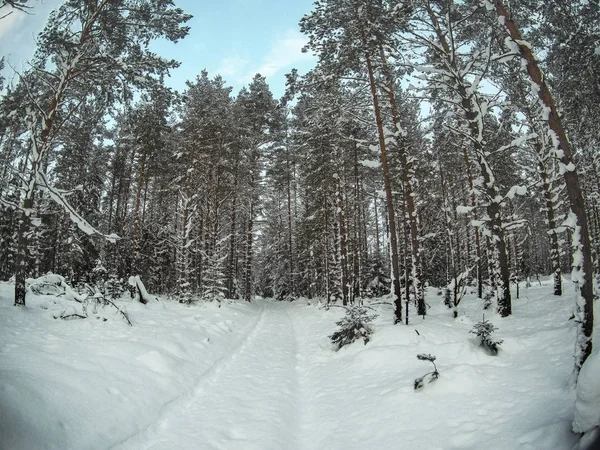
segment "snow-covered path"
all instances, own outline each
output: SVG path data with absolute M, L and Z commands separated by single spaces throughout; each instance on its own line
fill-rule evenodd
M 297 339 L 294 326 L 288 314 L 289 304 L 259 299 L 261 309 L 259 318 L 242 342 L 232 353 L 218 361 L 206 375 L 202 376 L 191 397 L 167 405 L 156 421 L 147 429 L 135 435 L 115 448 L 122 450 L 199 448 L 214 449 L 230 448 L 263 449 L 301 448 L 301 438 L 305 433 L 302 417 L 302 393 L 298 373 L 304 370 L 299 366 L 303 359 L 297 352 Z
M 84 320 L 66 321 L 54 319 L 63 311 L 74 307 L 69 300 L 48 296 L 32 296 L 26 309 L 12 307 L 12 286 L 0 283 L 0 450 L 56 449 L 181 450 L 317 450 L 412 449 L 461 450 L 527 450 L 570 449 L 578 438 L 571 431 L 575 394 L 571 381 L 574 334 L 571 320 L 573 297 L 553 297 L 551 279 L 543 285 L 532 286 L 513 302 L 513 316 L 504 319 L 482 308 L 481 301 L 470 295 L 460 303 L 458 319 L 453 319 L 434 289 L 428 292 L 429 313 L 426 318 L 411 316 L 410 326 L 394 326 L 391 306 L 380 303 L 372 309 L 380 315 L 373 323 L 375 331 L 368 345 L 358 342 L 335 352 L 328 337 L 345 311 L 341 308 L 322 309 L 302 298 L 292 303 L 264 300 L 199 304 L 191 307 L 167 300 L 144 305 L 123 299 L 119 304 L 130 313 L 134 326 L 130 328 L 110 309 Z M 504 341 L 497 357 L 483 351 L 468 332 L 483 315 L 499 328 L 496 336 Z M 415 393 L 412 380 L 430 370 L 430 364 L 415 358 L 419 353 L 435 354 L 441 378 Z

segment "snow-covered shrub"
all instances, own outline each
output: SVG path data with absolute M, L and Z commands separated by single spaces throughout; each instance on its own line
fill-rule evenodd
M 369 266 L 367 278 L 369 280 L 365 290 L 365 296 L 371 298 L 375 298 L 384 296 L 390 293 L 391 280 L 386 274 L 385 265 L 381 257 L 375 257 L 374 259 L 368 262 Z
M 378 316 L 375 314 L 368 314 L 367 308 L 360 306 L 350 306 L 345 308 L 346 314 L 341 320 L 335 323 L 340 328 L 329 337 L 338 350 L 345 346 L 350 344 L 357 340 L 363 339 L 366 346 L 373 332 L 372 328 L 368 325 Z
M 144 304 L 148 303 L 149 301 L 154 299 L 148 293 L 140 277 L 141 276 L 130 276 L 128 280 L 129 286 L 134 290 L 134 294 L 132 298 L 134 298 L 138 301 Z
M 424 384 L 424 380 L 429 376 L 430 377 L 429 382 L 430 383 L 434 381 L 439 377 L 439 373 L 437 367 L 435 363 L 436 357 L 430 354 L 418 354 L 416 359 L 432 362 L 434 370 L 425 374 L 421 377 L 414 379 L 414 389 L 418 390 L 422 388 Z
M 199 301 L 198 297 L 193 295 L 189 290 L 184 290 L 186 291 L 181 291 L 177 293 L 176 297 L 178 302 L 187 305 L 191 305 L 195 304 Z
M 444 306 L 445 304 L 448 308 L 452 308 L 451 293 L 450 289 L 448 288 L 447 287 L 444 291 Z M 439 290 L 438 295 L 442 295 L 442 292 L 440 291 Z
M 199 296 L 193 294 L 191 290 L 191 283 L 186 281 L 182 281 L 180 280 L 179 284 L 176 288 L 173 294 L 172 298 L 182 304 L 189 305 L 197 304 L 199 300 Z
M 97 288 L 95 286 L 85 285 L 86 293 L 78 301 L 81 309 L 79 311 L 74 305 L 69 307 L 60 314 L 55 316 L 56 319 L 60 318 L 64 320 L 79 319 L 85 319 L 91 315 L 101 318 L 97 315 L 107 307 L 113 307 L 128 325 L 133 326 L 127 312 L 123 310 L 111 299 L 107 297 Z M 102 317 L 105 322 L 107 317 Z
M 479 341 L 479 345 L 483 347 L 492 355 L 497 355 L 499 349 L 498 346 L 502 344 L 504 340 L 497 340 L 492 337 L 492 333 L 498 329 L 489 321 L 487 321 L 484 316 L 481 322 L 476 323 L 473 327 L 474 328 L 468 332 L 476 335 Z
M 120 312 L 120 309 L 103 291 L 94 286 L 85 284 L 85 287 L 87 296 L 83 302 L 83 308 L 84 312 L 88 312 L 88 310 L 93 314 L 98 314 L 104 307 L 108 306 L 112 306 Z
M 61 295 L 65 293 L 65 278 L 56 274 L 49 273 L 35 279 L 27 279 L 26 284 L 32 292 L 39 295 Z

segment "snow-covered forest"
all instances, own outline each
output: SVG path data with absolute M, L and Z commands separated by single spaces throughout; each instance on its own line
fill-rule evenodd
M 600 362 L 594 341 L 594 279 L 600 271 L 600 6 L 593 0 L 318 0 L 298 23 L 317 65 L 307 73 L 289 72 L 283 98 L 275 98 L 265 77 L 259 73 L 238 93 L 217 73 L 200 72 L 181 93 L 166 86 L 165 79 L 179 62 L 150 51 L 152 41 L 186 39 L 190 16 L 172 0 L 67 0 L 50 16 L 27 68 L 2 82 L 0 118 L 0 448 L 394 448 L 591 449 L 600 434 Z M 35 8 L 34 2 L 0 0 L 0 21 L 13 12 Z

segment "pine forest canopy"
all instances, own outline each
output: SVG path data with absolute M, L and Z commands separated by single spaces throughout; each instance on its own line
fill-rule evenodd
M 600 9 L 597 2 L 468 0 L 457 1 L 317 0 L 300 22 L 306 51 L 315 55 L 317 65 L 302 77 L 295 70 L 288 74 L 285 95 L 275 98 L 265 76 L 258 74 L 235 95 L 224 78 L 203 70 L 180 91 L 165 86 L 165 78 L 180 63 L 151 51 L 150 45 L 158 40 L 176 42 L 187 37 L 191 17 L 171 0 L 66 0 L 49 18 L 30 64 L 4 92 L 0 114 L 0 277 L 15 280 L 15 305 L 26 305 L 26 278 L 50 272 L 62 274 L 72 283 L 90 283 L 99 276 L 116 280 L 139 274 L 149 290 L 189 303 L 227 298 L 251 300 L 254 294 L 285 300 L 302 296 L 358 305 L 363 298 L 390 295 L 396 323 L 409 323 L 412 314 L 426 316 L 425 287 L 437 286 L 455 318 L 465 291 L 475 289 L 485 306 L 510 316 L 515 282 L 553 274 L 555 295 L 562 295 L 562 277 L 570 273 L 580 292 L 575 308 L 578 333 L 575 364 L 578 370 L 591 352 L 593 279 L 600 263 L 600 170 L 598 117 L 600 113 Z M 36 6 L 29 1 L 2 1 L 0 14 Z

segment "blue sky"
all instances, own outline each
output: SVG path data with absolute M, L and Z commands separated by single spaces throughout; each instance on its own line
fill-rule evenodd
M 284 93 L 285 74 L 295 67 L 303 74 L 314 65 L 315 59 L 300 51 L 305 42 L 304 36 L 299 32 L 298 23 L 301 17 L 312 10 L 312 0 L 214 0 L 210 1 L 196 0 L 175 0 L 176 5 L 195 17 L 187 24 L 191 27 L 190 34 L 176 45 L 168 42 L 155 42 L 151 48 L 162 56 L 180 61 L 182 65 L 173 72 L 166 84 L 179 90 L 184 90 L 186 80 L 192 80 L 205 68 L 211 76 L 219 73 L 236 92 L 249 82 L 256 72 L 265 75 L 275 96 L 279 97 Z M 35 36 L 42 28 L 49 12 L 61 4 L 61 0 L 34 0 L 32 14 L 15 13 L 0 21 L 0 56 L 4 55 L 10 63 L 18 69 L 22 68 L 22 63 L 32 55 L 35 48 Z M 5 70 L 5 76 L 10 77 L 10 73 Z

